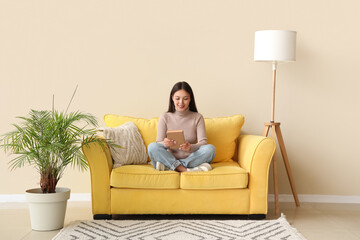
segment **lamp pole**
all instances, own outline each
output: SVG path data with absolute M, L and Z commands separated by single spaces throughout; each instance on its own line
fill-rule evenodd
M 275 96 L 276 80 L 276 74 L 277 66 L 277 62 L 273 62 L 272 64 L 273 76 L 273 82 L 272 86 L 273 90 L 272 95 L 272 99 L 271 116 L 271 120 L 272 124 L 274 122 L 275 106 Z

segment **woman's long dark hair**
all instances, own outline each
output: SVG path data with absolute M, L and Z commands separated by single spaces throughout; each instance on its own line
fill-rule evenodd
M 174 85 L 171 91 L 169 101 L 169 105 L 168 112 L 170 112 L 174 113 L 176 109 L 173 101 L 172 98 L 175 92 L 179 91 L 180 90 L 185 90 L 188 94 L 189 92 L 190 97 L 189 110 L 193 112 L 198 112 L 197 109 L 194 96 L 192 89 L 188 83 L 184 81 L 183 82 L 179 82 Z

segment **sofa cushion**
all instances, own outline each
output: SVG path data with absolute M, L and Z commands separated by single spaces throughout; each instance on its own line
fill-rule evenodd
M 134 123 L 138 129 L 143 139 L 144 143 L 146 147 L 151 143 L 156 141 L 157 130 L 158 122 L 158 118 L 147 119 L 141 118 L 137 118 L 124 116 L 120 116 L 111 114 L 106 114 L 104 117 L 104 121 L 106 126 L 109 127 L 117 127 L 125 123 L 130 122 L 130 121 Z
M 131 188 L 154 189 L 179 189 L 180 175 L 177 171 L 158 171 L 154 169 L 152 165 L 147 164 L 145 165 L 126 165 L 113 169 L 111 173 L 110 180 L 110 184 L 112 187 L 123 188 Z
M 180 188 L 185 189 L 232 189 L 247 188 L 248 182 L 248 172 L 244 169 L 241 168 L 237 162 L 230 160 L 232 161 L 227 161 L 211 164 L 213 170 L 205 172 L 185 172 L 181 174 L 180 181 Z
M 208 144 L 214 145 L 216 149 L 216 153 L 215 157 L 213 161 L 215 164 L 216 162 L 229 161 L 234 156 L 236 144 L 236 141 L 240 133 L 245 120 L 243 115 L 235 115 L 230 117 L 205 118 L 206 133 L 208 140 Z
M 122 147 L 110 146 L 110 150 L 113 161 L 114 161 L 113 168 L 119 167 L 123 165 L 140 164 L 146 164 L 148 158 L 146 148 L 142 139 L 141 135 L 138 130 L 136 126 L 133 122 L 128 122 L 116 128 L 104 128 L 104 134 L 105 138 L 112 140 L 116 144 Z

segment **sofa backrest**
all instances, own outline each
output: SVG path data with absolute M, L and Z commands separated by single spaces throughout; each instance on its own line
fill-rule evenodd
M 214 145 L 216 149 L 216 155 L 213 162 L 217 162 L 230 161 L 234 154 L 235 153 L 236 141 L 240 133 L 245 120 L 243 115 L 240 114 L 229 117 L 205 118 L 205 122 L 206 132 L 208 140 L 208 144 Z M 147 119 L 124 116 L 120 116 L 111 114 L 104 115 L 104 120 L 107 127 L 116 127 L 120 126 L 125 123 L 130 121 L 134 123 L 137 127 L 139 131 L 142 136 L 144 143 L 146 147 L 151 143 L 156 141 L 158 118 Z

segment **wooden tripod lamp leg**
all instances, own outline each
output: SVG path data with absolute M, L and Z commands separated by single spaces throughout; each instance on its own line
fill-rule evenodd
M 299 207 L 300 205 L 300 201 L 299 203 L 298 196 L 296 191 L 295 184 L 293 178 L 292 173 L 288 159 L 286 151 L 284 142 L 281 131 L 280 126 L 281 125 L 275 125 L 275 128 L 276 134 L 280 148 L 282 156 L 286 169 L 288 177 L 291 187 L 293 195 L 296 205 L 297 206 Z
M 279 206 L 278 191 L 278 184 L 277 167 L 277 163 L 275 155 L 275 152 L 272 159 L 273 167 L 273 178 L 274 188 L 275 206 L 275 213 L 277 217 L 280 216 Z M 265 123 L 265 126 L 263 132 L 263 136 L 265 137 L 269 136 L 268 135 L 271 128 L 271 137 L 274 139 L 276 139 L 276 134 L 275 127 L 270 124 L 272 123 Z
M 271 125 L 266 125 L 265 123 L 265 128 L 264 128 L 262 136 L 267 137 L 269 132 L 270 126 Z
M 277 162 L 276 157 L 274 152 L 273 161 L 273 177 L 274 187 L 275 205 L 275 213 L 278 218 L 280 215 L 279 207 L 278 188 L 278 181 L 277 166 Z M 271 128 L 271 137 L 274 139 L 276 139 L 276 133 L 275 128 L 273 125 Z

